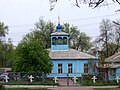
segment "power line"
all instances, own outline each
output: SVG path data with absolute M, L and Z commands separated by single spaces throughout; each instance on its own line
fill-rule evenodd
M 69 19 L 69 20 L 63 20 L 63 21 L 79 21 L 79 20 L 89 20 L 89 19 L 96 19 L 96 18 L 101 18 L 101 17 L 115 16 L 119 14 L 103 15 L 101 16 L 88 17 L 89 18 Z M 120 14 L 119 15 L 120 15 Z
M 14 25 L 8 26 L 13 28 L 20 27 L 24 27 L 28 26 L 29 27 L 34 25 L 32 24 L 23 24 L 19 25 Z
M 90 26 L 94 26 L 95 25 L 96 27 L 96 24 L 100 24 L 100 22 L 95 22 L 97 23 L 92 23 L 80 25 L 76 25 L 79 26 L 88 26 L 86 27 Z
M 74 21 L 80 21 L 83 20 L 81 21 L 86 20 L 95 19 L 104 17 L 108 17 L 111 16 L 109 17 L 114 16 L 120 15 L 120 14 L 110 14 L 112 15 L 107 15 L 97 16 L 84 18 L 72 19 L 66 20 L 62 20 L 61 22 Z M 27 27 L 34 26 L 34 24 L 24 24 L 22 25 L 12 25 L 8 27 L 13 28 L 19 27 L 17 28 L 22 27 Z M 54 21 L 52 22 L 56 22 L 58 21 Z

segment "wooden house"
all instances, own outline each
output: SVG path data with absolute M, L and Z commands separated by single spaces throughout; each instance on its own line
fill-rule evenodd
M 53 68 L 50 75 L 48 76 L 51 77 L 67 77 L 68 74 L 69 76 L 70 77 L 81 77 L 82 74 L 91 74 L 93 75 L 95 73 L 94 66 L 99 66 L 98 65 L 98 58 L 96 58 L 96 57 L 86 53 L 81 52 L 77 50 L 69 48 L 69 34 L 64 32 L 62 32 L 62 27 L 59 22 L 58 25 L 56 28 L 56 32 L 55 32 L 50 35 L 51 41 L 51 47 L 52 48 L 48 49 L 50 53 L 51 60 L 53 64 Z M 94 65 L 93 64 L 94 62 Z

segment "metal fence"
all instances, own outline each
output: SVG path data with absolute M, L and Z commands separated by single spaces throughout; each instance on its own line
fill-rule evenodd
M 33 73 L 19 72 L 10 72 L 8 73 L 2 73 L 0 76 L 0 81 L 8 82 L 13 81 L 20 81 L 33 82 L 33 81 L 38 82 L 45 82 L 46 79 L 47 81 L 47 74 L 41 73 L 37 72 L 39 73 Z
M 113 82 L 119 83 L 120 77 L 120 73 L 114 74 L 112 74 L 101 72 L 95 75 L 91 75 L 87 73 L 71 73 L 73 74 L 67 73 L 61 73 L 63 74 L 55 73 L 48 74 L 37 72 L 35 73 L 31 72 L 27 73 L 29 72 L 25 73 L 27 72 L 10 72 L 8 73 L 4 73 L 0 74 L 0 81 L 3 82 L 31 82 L 29 83 L 33 82 L 37 82 L 41 83 L 48 82 L 55 84 L 59 82 L 56 81 L 59 81 L 62 77 L 62 79 L 66 79 L 67 83 L 66 81 L 66 85 L 69 85 L 70 81 L 74 81 L 72 82 L 76 83 L 76 81 L 81 82 L 87 81 L 95 83 L 99 81 L 101 81 L 105 83 L 110 82 L 108 81 Z

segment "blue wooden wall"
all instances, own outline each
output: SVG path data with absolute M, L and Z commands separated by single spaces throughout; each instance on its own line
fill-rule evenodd
M 115 69 L 117 70 L 116 71 L 115 74 L 109 74 L 108 77 L 109 80 L 115 80 L 116 77 L 119 77 L 120 79 L 120 67 L 119 67 Z M 109 70 L 110 70 L 110 69 L 109 68 Z
M 80 77 L 82 76 L 80 75 L 84 73 L 84 64 L 87 63 L 89 62 L 87 61 L 92 61 L 90 60 L 52 60 L 53 65 L 53 69 L 50 75 L 48 76 L 51 77 L 67 77 L 68 69 L 68 64 L 72 63 L 72 71 L 73 71 L 70 75 L 69 73 L 69 77 L 75 77 L 73 76 Z M 62 64 L 63 72 L 62 74 L 58 74 L 58 64 Z M 97 63 L 98 65 L 98 60 L 92 60 L 93 61 Z
M 68 45 L 51 45 L 51 51 L 56 51 L 54 52 L 59 51 L 68 51 L 69 49 Z
M 116 69 L 116 77 L 117 75 L 120 79 L 120 67 Z

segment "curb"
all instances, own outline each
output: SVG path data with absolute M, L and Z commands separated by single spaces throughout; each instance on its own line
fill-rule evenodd
M 6 88 L 50 88 L 59 87 L 57 86 L 50 86 L 38 85 L 2 85 Z
M 60 86 L 45 86 L 45 85 L 3 85 L 5 88 L 60 88 Z M 93 88 L 117 88 L 118 86 L 75 86 L 75 87 L 78 87 L 78 88 L 92 88 L 93 89 Z M 65 86 L 66 88 L 69 87 L 70 88 L 70 86 Z M 61 86 L 61 87 L 64 87 L 64 86 Z M 74 86 L 71 86 L 71 87 L 74 87 Z

